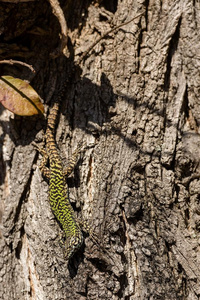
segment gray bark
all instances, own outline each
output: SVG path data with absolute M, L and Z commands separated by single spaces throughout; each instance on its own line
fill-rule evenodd
M 1 75 L 11 75 L 29 80 L 44 100 L 46 112 L 64 82 L 68 80 L 68 88 L 62 102 L 56 140 L 63 157 L 68 158 L 80 140 L 85 140 L 87 147 L 68 182 L 71 202 L 78 217 L 89 221 L 99 239 L 100 247 L 86 236 L 84 245 L 68 264 L 63 257 L 63 250 L 59 244 L 59 226 L 51 211 L 48 200 L 48 182 L 43 179 L 38 168 L 40 158 L 31 141 L 41 142 L 45 131 L 46 119 L 38 116 L 29 118 L 17 117 L 1 107 L 1 160 L 0 190 L 1 200 L 0 280 L 0 299 L 41 299 L 116 299 L 187 299 L 195 300 L 200 298 L 200 235 L 199 176 L 200 138 L 199 134 L 200 114 L 199 100 L 200 18 L 199 2 L 186 0 L 172 1 L 138 1 L 130 0 L 93 2 L 77 0 L 60 2 L 68 23 L 70 59 L 63 56 L 52 59 L 49 54 L 58 46 L 60 28 L 48 2 L 36 1 L 25 3 L 1 3 L 0 8 L 3 13 L 0 18 L 2 34 L 0 59 L 17 58 L 36 67 L 36 74 L 30 74 L 30 70 L 17 66 L 1 66 Z M 97 39 L 111 28 L 129 20 L 145 11 L 143 15 L 107 36 L 97 44 L 83 61 L 79 62 L 80 55 Z

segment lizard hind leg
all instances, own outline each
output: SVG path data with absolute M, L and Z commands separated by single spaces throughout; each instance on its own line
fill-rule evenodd
M 42 158 L 41 162 L 39 166 L 40 169 L 42 174 L 47 178 L 49 179 L 50 177 L 50 171 L 48 167 L 46 167 L 48 160 L 49 157 L 45 149 L 46 148 L 41 148 L 34 144 L 34 146 L 38 151 L 38 152 L 42 154 L 43 157 Z
M 41 162 L 39 166 L 40 169 L 42 174 L 47 178 L 50 179 L 50 171 L 48 167 L 46 167 L 47 161 L 48 161 L 48 157 L 47 152 L 43 157 Z
M 78 160 L 79 156 L 80 152 L 81 153 L 83 146 L 84 148 L 85 143 L 81 142 L 80 142 L 77 147 L 75 151 L 73 153 L 66 167 L 64 168 L 63 173 L 65 177 L 66 175 L 66 177 L 70 175 L 74 168 Z

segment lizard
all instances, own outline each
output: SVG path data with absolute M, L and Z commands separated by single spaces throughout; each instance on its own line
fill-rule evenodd
M 59 105 L 60 99 L 54 102 L 53 106 L 50 111 L 47 122 L 47 127 L 45 136 L 46 144 L 46 150 L 38 148 L 39 151 L 43 156 L 41 163 L 39 167 L 42 173 L 49 181 L 49 200 L 51 208 L 56 218 L 60 224 L 64 232 L 65 236 L 65 258 L 70 259 L 73 255 L 81 246 L 83 242 L 83 234 L 80 226 L 84 226 L 84 231 L 91 232 L 86 222 L 79 222 L 76 217 L 73 209 L 70 202 L 68 190 L 65 178 L 72 172 L 82 148 L 82 144 L 79 145 L 73 154 L 66 168 L 63 167 L 62 160 L 57 147 L 54 135 L 55 135 L 55 128 L 59 110 Z M 49 169 L 46 165 L 49 159 Z

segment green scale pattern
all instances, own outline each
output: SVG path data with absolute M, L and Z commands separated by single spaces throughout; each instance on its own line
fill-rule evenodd
M 83 243 L 83 235 L 79 224 L 76 219 L 74 212 L 69 199 L 67 185 L 65 181 L 65 177 L 70 174 L 73 169 L 80 151 L 78 147 L 73 156 L 71 160 L 70 159 L 69 166 L 65 169 L 63 168 L 62 161 L 58 150 L 56 144 L 54 136 L 55 130 L 56 121 L 59 109 L 59 105 L 58 102 L 55 102 L 51 110 L 48 118 L 46 134 L 46 150 L 40 151 L 44 154 L 40 168 L 42 172 L 49 180 L 49 199 L 51 208 L 55 216 L 61 225 L 65 234 L 65 256 L 68 260 L 72 256 Z M 48 160 L 49 160 L 50 169 L 45 166 Z

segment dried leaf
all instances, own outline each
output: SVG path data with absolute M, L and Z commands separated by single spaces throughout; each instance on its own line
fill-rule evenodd
M 5 108 L 18 115 L 25 116 L 29 116 L 37 114 L 42 113 L 44 112 L 44 108 L 42 103 L 41 103 L 39 95 L 36 92 L 30 85 L 29 83 L 20 79 L 12 77 L 13 76 L 1 76 L 0 79 L 0 101 Z

